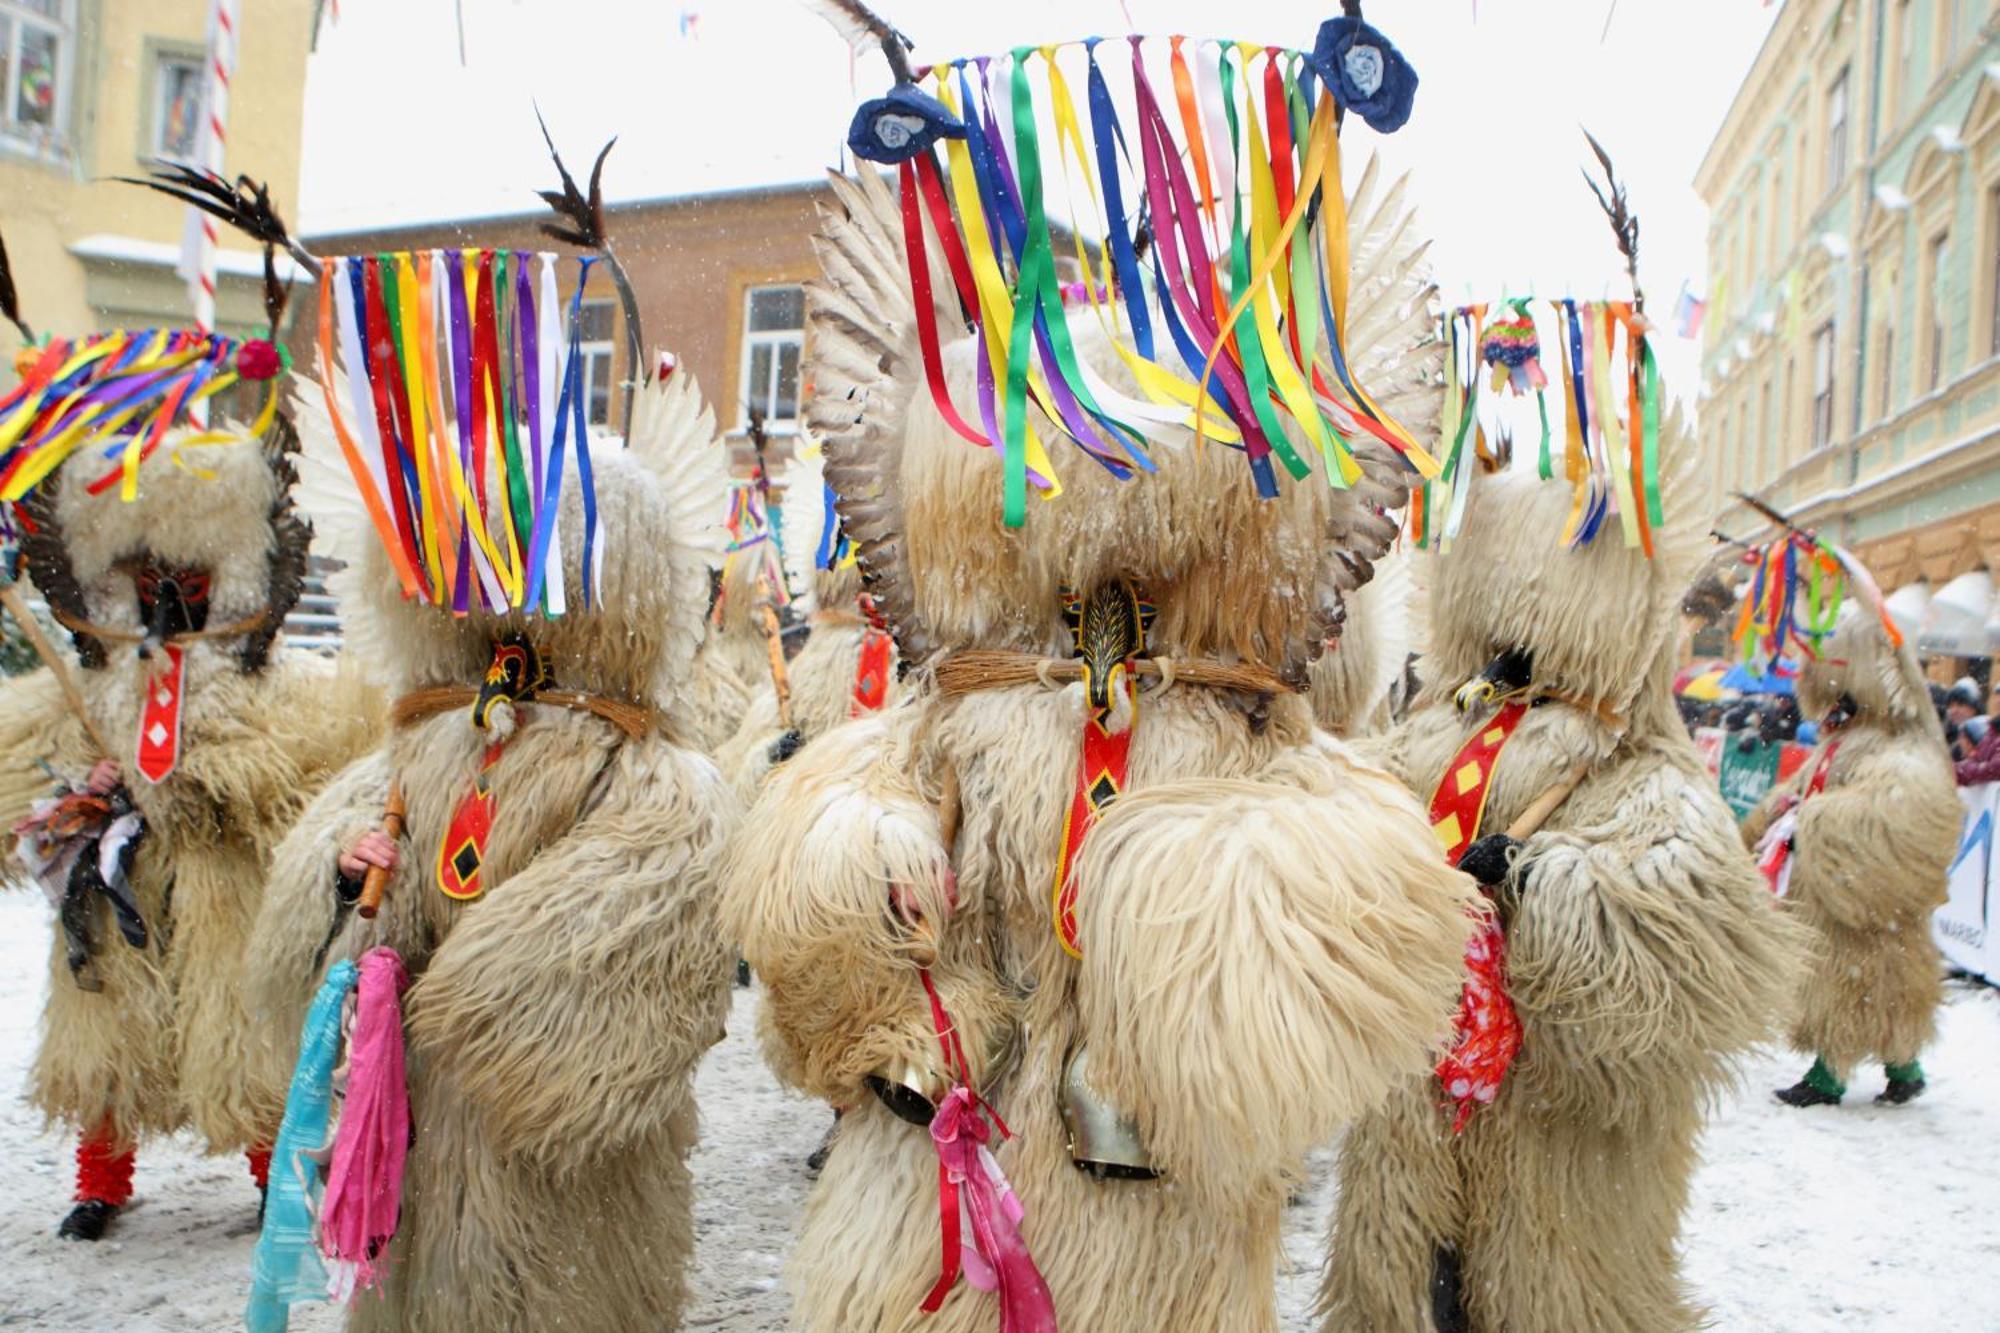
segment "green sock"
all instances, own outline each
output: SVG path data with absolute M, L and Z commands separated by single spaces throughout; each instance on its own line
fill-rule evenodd
M 1844 1083 L 1835 1076 L 1822 1057 L 1816 1057 L 1814 1064 L 1805 1076 L 1804 1081 L 1815 1090 L 1825 1095 L 1837 1098 L 1844 1097 L 1845 1088 Z
M 1890 1082 L 1915 1083 L 1924 1082 L 1924 1074 L 1920 1061 L 1914 1059 L 1906 1064 L 1885 1064 L 1885 1071 Z

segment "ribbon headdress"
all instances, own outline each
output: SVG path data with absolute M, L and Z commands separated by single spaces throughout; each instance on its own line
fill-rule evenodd
M 1557 474 L 1546 402 L 1539 392 L 1551 373 L 1557 380 L 1566 418 L 1560 467 L 1574 498 L 1559 540 L 1569 549 L 1588 545 L 1615 522 L 1625 545 L 1654 556 L 1656 534 L 1665 522 L 1661 497 L 1661 386 L 1637 271 L 1639 223 L 1605 149 L 1586 132 L 1585 136 L 1605 175 L 1603 188 L 1585 171 L 1586 181 L 1610 223 L 1632 285 L 1632 300 L 1591 302 L 1565 298 L 1547 300 L 1543 326 L 1525 299 L 1503 301 L 1504 314 L 1488 323 L 1486 304 L 1465 305 L 1447 316 L 1442 334 L 1448 354 L 1442 473 L 1411 503 L 1410 529 L 1419 546 L 1447 549 L 1460 528 L 1469 491 L 1468 455 L 1477 459 L 1484 445 L 1477 404 L 1483 363 L 1493 368 L 1493 387 L 1536 392 L 1542 427 L 1537 471 L 1545 481 Z M 1542 364 L 1545 346 L 1552 339 L 1558 350 L 1546 373 Z
M 1753 571 L 1743 593 L 1732 635 L 1740 659 L 1766 673 L 1784 671 L 1786 658 L 1819 657 L 1822 644 L 1835 630 L 1845 597 L 1858 594 L 1878 619 L 1891 646 L 1899 649 L 1904 641 L 1872 576 L 1850 551 L 1799 525 L 1781 511 L 1754 496 L 1739 492 L 1736 497 L 1779 528 L 1779 536 L 1764 544 L 1744 544 L 1743 563 Z
M 1147 449 L 1159 426 L 1178 426 L 1243 451 L 1260 495 L 1276 495 L 1279 470 L 1300 481 L 1312 470 L 1291 437 L 1320 453 L 1328 481 L 1341 488 L 1361 480 L 1354 442 L 1377 439 L 1426 477 L 1437 465 L 1356 380 L 1347 348 L 1350 253 L 1337 133 L 1345 109 L 1387 132 L 1408 117 L 1417 78 L 1392 44 L 1350 12 L 1323 25 L 1312 51 L 1244 44 L 1131 38 L 1123 55 L 1097 40 L 1030 47 L 929 68 L 921 88 L 901 34 L 850 0 L 814 3 L 854 40 L 879 42 L 897 78 L 893 89 L 858 109 L 847 140 L 856 157 L 897 167 L 908 281 L 918 315 L 923 374 L 939 414 L 965 441 L 1004 453 L 1004 522 L 1021 526 L 1029 490 L 1058 494 L 1057 472 L 1029 408 L 1093 462 L 1122 479 L 1156 469 Z M 1081 270 L 1087 306 L 1139 388 L 1136 396 L 1110 385 L 1078 352 L 1057 271 L 1058 255 Z M 932 287 L 939 280 L 978 340 L 976 404 L 961 410 L 946 388 Z M 1083 63 L 1080 94 L 1063 66 Z M 932 237 L 944 262 L 933 271 Z M 1066 199 L 1066 223 L 1051 214 Z
M 71 456 L 83 451 L 101 452 L 107 467 L 89 486 L 93 495 L 117 486 L 122 500 L 137 499 L 140 464 L 155 454 L 171 431 L 196 419 L 202 404 L 242 380 L 268 383 L 264 404 L 249 433 L 259 438 L 269 435 L 278 407 L 278 378 L 287 356 L 275 335 L 288 295 L 277 275 L 273 246 L 265 243 L 265 305 L 270 324 L 269 338 L 244 340 L 196 330 L 164 329 L 117 330 L 38 342 L 22 317 L 4 249 L 0 249 L 0 310 L 31 345 L 15 359 L 21 382 L 0 398 L 0 503 L 16 504 Z M 265 187 L 239 176 L 235 186 L 189 168 L 161 163 L 152 179 L 138 182 L 213 212 L 230 209 L 255 239 L 284 232 Z M 176 439 L 174 449 L 230 440 L 236 433 L 204 430 Z
M 280 244 L 319 282 L 318 371 L 334 437 L 404 594 L 459 612 L 520 610 L 558 616 L 568 608 L 556 528 L 571 459 L 584 515 L 582 603 L 591 606 L 603 555 L 588 446 L 588 397 L 577 325 L 591 268 L 602 259 L 621 297 L 632 366 L 646 383 L 636 298 L 604 228 L 601 174 L 610 143 L 599 153 L 585 194 L 549 143 L 561 188 L 540 193 L 560 219 L 542 227 L 549 236 L 597 252 L 579 258 L 575 288 L 566 303 L 558 297 L 556 255 L 511 251 L 457 249 L 319 259 L 286 235 L 263 195 L 230 190 L 217 176 L 186 167 L 161 172 L 152 184 L 265 241 L 268 256 Z

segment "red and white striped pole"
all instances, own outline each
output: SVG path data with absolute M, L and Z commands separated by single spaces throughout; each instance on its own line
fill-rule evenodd
M 199 165 L 221 174 L 225 166 L 230 86 L 237 58 L 239 0 L 212 0 L 208 23 L 203 108 L 205 119 L 199 137 Z M 181 273 L 188 283 L 195 324 L 200 333 L 215 331 L 218 233 L 218 222 L 190 205 L 184 227 Z M 207 425 L 205 402 L 193 414 L 198 424 Z
M 236 74 L 236 17 L 240 0 L 213 0 L 208 13 L 208 65 L 204 71 L 203 116 L 199 164 L 220 175 L 228 151 L 230 115 L 230 78 Z M 188 277 L 188 296 L 194 300 L 194 324 L 204 332 L 216 331 L 216 220 L 191 205 L 182 245 L 182 276 Z

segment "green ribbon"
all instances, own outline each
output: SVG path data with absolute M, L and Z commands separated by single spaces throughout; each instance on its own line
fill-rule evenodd
M 1546 390 L 1537 390 L 1537 400 L 1541 429 L 1538 464 L 1538 473 L 1540 480 L 1552 480 L 1551 435 L 1546 404 Z
M 529 481 L 520 444 L 513 379 L 508 370 L 512 363 L 515 330 L 510 326 L 510 285 L 508 281 L 509 251 L 497 249 L 492 267 L 497 346 L 499 363 L 495 368 L 503 432 L 503 448 L 507 466 L 509 510 L 522 560 L 526 560 L 532 529 L 532 507 L 528 491 Z
M 1250 404 L 1277 457 L 1295 481 L 1310 476 L 1310 469 L 1292 446 L 1270 401 L 1273 394 L 1265 352 L 1254 320 L 1239 321 L 1234 332 L 1240 353 Z M 1231 303 L 1239 302 L 1250 285 L 1251 263 L 1242 207 L 1232 208 L 1231 265 Z M 1229 126 L 1232 161 L 1236 174 L 1241 175 L 1242 165 L 1238 144 L 1240 128 L 1235 99 L 1235 73 L 1231 62 L 1234 51 L 1226 46 L 1221 53 L 1219 68 L 1223 100 Z
M 1639 342 L 1644 381 L 1642 392 L 1643 435 L 1642 440 L 1642 473 L 1646 494 L 1646 512 L 1649 526 L 1656 531 L 1664 525 L 1659 473 L 1660 387 L 1657 363 L 1648 340 L 1641 333 Z

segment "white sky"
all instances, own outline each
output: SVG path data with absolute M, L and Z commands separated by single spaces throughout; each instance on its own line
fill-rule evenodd
M 463 0 L 466 62 L 461 68 L 450 0 L 341 0 L 339 23 L 328 22 L 308 72 L 301 215 L 307 233 L 516 211 L 537 206 L 530 190 L 552 182 L 531 109 L 537 101 L 573 169 L 581 173 L 604 138 L 620 136 L 604 177 L 610 199 L 716 190 L 813 177 L 836 161 L 854 103 L 887 88 L 886 64 L 871 54 L 852 73 L 844 43 L 796 0 Z M 1590 157 L 1576 126 L 1586 123 L 1613 154 L 1641 219 L 1642 273 L 1656 317 L 1668 316 L 1683 278 L 1701 290 L 1706 217 L 1691 178 L 1778 8 L 1758 0 L 1373 0 L 1365 15 L 1406 53 L 1421 77 L 1414 116 L 1386 140 L 1356 123 L 1342 139 L 1351 169 L 1376 145 L 1392 165 L 1407 169 L 1446 301 L 1519 294 L 1623 295 L 1622 265 L 1577 169 Z M 917 62 L 1096 34 L 1183 32 L 1303 47 L 1338 4 L 1275 0 L 877 0 L 877 6 L 917 41 Z M 1669 336 L 1657 340 L 1669 381 L 1680 395 L 1694 390 L 1694 345 Z M 682 11 L 699 14 L 697 40 L 678 35 Z M 1222 11 L 1230 31 L 1213 32 Z

